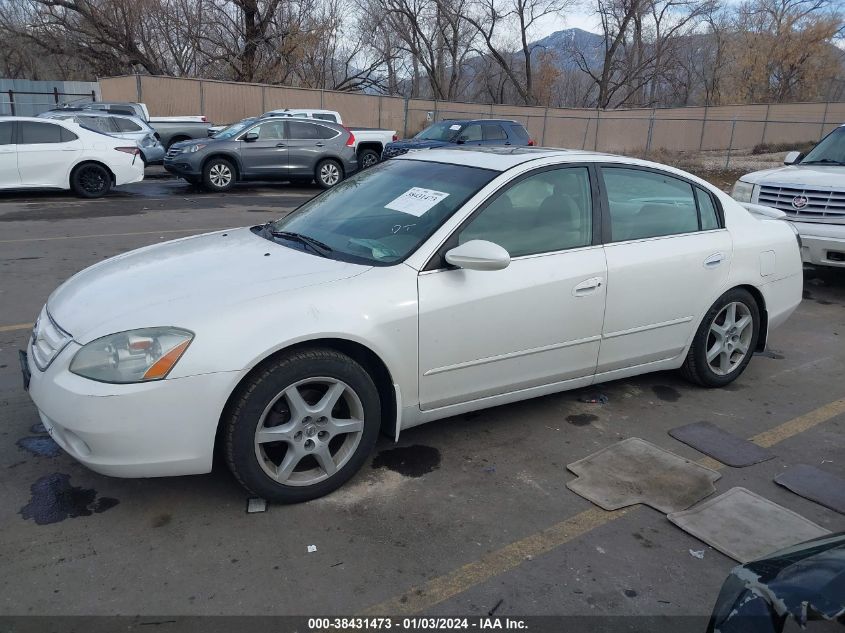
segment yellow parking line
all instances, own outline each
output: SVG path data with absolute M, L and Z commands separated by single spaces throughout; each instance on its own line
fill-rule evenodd
M 210 232 L 229 229 L 233 227 L 219 227 L 215 228 L 199 228 L 138 232 L 110 234 L 100 234 L 73 236 L 43 237 L 37 238 L 25 238 L 6 240 L 0 240 L 0 243 L 10 243 L 40 241 L 66 240 L 75 239 L 110 237 L 117 237 L 147 235 L 198 232 Z
M 12 325 L 0 326 L 0 332 L 6 332 L 22 330 L 27 330 L 32 328 L 34 324 L 32 323 L 24 323 L 22 324 L 16 324 Z
M 594 507 L 539 532 L 507 545 L 457 569 L 429 581 L 418 587 L 409 588 L 405 593 L 368 608 L 362 615 L 408 615 L 420 612 L 517 567 L 530 557 L 540 555 L 556 548 L 634 511 L 638 506 L 609 512 Z M 749 440 L 763 447 L 770 447 L 845 413 L 845 398 L 841 398 L 753 437 Z M 707 456 L 697 463 L 719 470 L 725 466 Z

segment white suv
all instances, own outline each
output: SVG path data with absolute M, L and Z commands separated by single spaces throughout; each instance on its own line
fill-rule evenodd
M 740 202 L 748 202 L 776 208 L 786 213 L 798 231 L 802 242 L 802 258 L 804 262 L 821 266 L 845 267 L 845 124 L 832 132 L 818 143 L 806 156 L 798 152 L 790 152 L 785 156 L 784 167 L 754 172 L 743 176 L 733 185 L 732 197 Z

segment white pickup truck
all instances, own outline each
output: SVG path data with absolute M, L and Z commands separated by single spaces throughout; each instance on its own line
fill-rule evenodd
M 398 137 L 395 130 L 350 126 L 346 126 L 355 138 L 354 145 L 356 149 L 359 167 L 363 169 L 370 167 L 380 161 L 385 147 L 389 142 L 396 141 Z M 335 111 L 320 109 L 278 109 L 265 112 L 261 117 L 286 117 L 320 119 L 344 125 L 341 114 Z
M 798 152 L 789 152 L 785 158 L 783 167 L 744 174 L 734 185 L 731 196 L 738 201 L 773 207 L 785 212 L 801 237 L 803 262 L 820 266 L 845 267 L 845 124 L 830 133 L 805 155 Z

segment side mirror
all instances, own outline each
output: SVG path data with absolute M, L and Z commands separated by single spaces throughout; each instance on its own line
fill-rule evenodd
M 510 264 L 510 255 L 504 248 L 492 242 L 484 240 L 471 240 L 448 251 L 445 255 L 445 259 L 450 264 L 467 270 L 490 271 L 505 269 Z
M 783 164 L 787 166 L 797 163 L 804 157 L 803 153 L 796 151 L 792 151 L 787 153 L 784 159 Z
M 244 141 L 249 142 L 253 142 L 257 140 L 259 136 L 257 132 L 248 132 L 244 138 Z
M 465 135 L 461 135 L 463 136 L 459 136 L 456 142 L 458 144 L 464 144 L 468 139 L 469 138 Z

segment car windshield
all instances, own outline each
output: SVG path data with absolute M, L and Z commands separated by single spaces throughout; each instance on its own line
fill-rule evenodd
M 417 134 L 414 138 L 422 140 L 449 141 L 453 139 L 458 133 L 462 127 L 461 123 L 449 122 L 448 121 L 434 124 Z
M 495 171 L 458 165 L 414 160 L 391 160 L 358 173 L 300 207 L 293 213 L 267 227 L 271 231 L 298 234 L 329 247 L 320 254 L 345 261 L 377 265 L 389 265 L 404 260 L 464 203 L 497 175 Z
M 228 139 L 233 137 L 258 120 L 257 118 L 249 118 L 230 125 L 213 136 L 216 139 Z
M 801 164 L 822 164 L 845 165 L 845 127 L 839 127 L 822 140 L 801 160 Z

